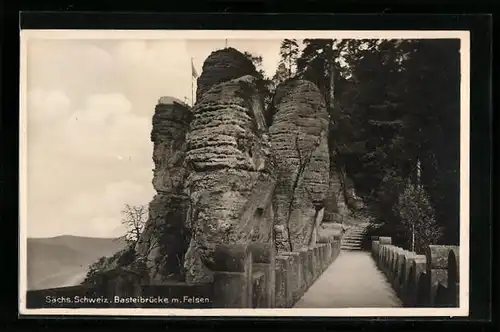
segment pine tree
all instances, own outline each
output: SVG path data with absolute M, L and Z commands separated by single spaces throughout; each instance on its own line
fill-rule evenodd
M 284 65 L 287 71 L 287 78 L 290 78 L 296 74 L 296 68 L 297 60 L 299 53 L 299 47 L 297 41 L 294 39 L 284 39 L 281 44 L 280 50 L 280 54 L 281 58 L 280 61 L 280 65 Z
M 264 103 L 264 108 L 268 108 L 267 107 L 271 101 L 273 92 L 274 92 L 274 87 L 273 80 L 267 77 L 262 67 L 262 63 L 263 59 L 261 55 L 255 55 L 249 52 L 245 51 L 244 54 L 246 56 L 250 59 L 256 68 L 258 81 L 257 82 L 258 88 L 261 93 L 263 97 Z
M 272 79 L 273 85 L 275 89 L 280 83 L 281 83 L 285 81 L 289 78 L 289 74 L 288 70 L 284 64 L 282 63 L 281 62 L 278 66 L 278 67 L 275 74 Z

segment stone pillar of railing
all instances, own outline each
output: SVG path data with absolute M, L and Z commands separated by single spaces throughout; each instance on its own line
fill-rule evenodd
M 323 256 L 324 254 L 324 260 L 326 265 L 325 269 L 326 268 L 329 266 L 332 261 L 332 239 L 328 237 L 324 236 L 318 239 L 318 243 L 323 244 L 324 246 L 324 251 Z
M 413 260 L 410 275 L 408 289 L 408 307 L 414 307 L 420 305 L 418 300 L 420 291 L 418 290 L 421 277 L 426 273 L 426 255 L 417 255 L 412 258 Z
M 385 273 L 386 273 L 387 253 L 387 245 L 391 245 L 392 243 L 392 238 L 390 237 L 379 237 L 379 248 L 380 246 L 379 253 L 379 268 Z
M 397 290 L 397 293 L 404 305 L 407 301 L 406 296 L 407 298 L 408 284 L 409 276 L 415 253 L 409 251 L 405 251 L 402 258 L 400 269 L 400 273 L 399 286 Z
M 459 286 L 460 282 L 459 275 L 459 247 L 452 247 L 449 253 L 448 262 L 448 269 L 447 267 L 448 275 L 448 285 L 449 291 L 450 303 L 452 307 L 459 307 Z
M 378 239 L 380 244 L 383 245 L 393 244 L 392 243 L 392 238 L 390 237 L 379 237 Z
M 395 248 L 395 246 L 391 244 L 387 244 L 389 245 L 385 245 L 386 250 L 385 255 L 386 259 L 385 257 L 384 272 L 386 276 L 387 276 L 390 281 L 391 279 L 391 266 Z
M 309 268 L 310 264 L 311 257 L 309 254 L 309 250 L 306 248 L 302 248 L 304 249 L 299 250 L 300 262 L 300 266 L 302 271 L 301 274 L 301 293 L 303 294 L 309 288 L 312 283 L 312 274 Z
M 333 241 L 335 250 L 334 251 L 334 256 L 332 260 L 332 261 L 336 259 L 340 253 L 341 249 L 341 241 L 342 235 L 334 235 L 334 239 Z
M 300 254 L 299 252 L 284 252 L 280 254 L 283 256 L 289 256 L 291 259 L 289 270 L 290 275 L 291 273 L 290 282 L 290 288 L 293 304 L 303 295 L 302 291 L 303 287 L 302 275 L 303 271 Z
M 427 280 L 426 291 L 429 292 L 426 299 L 428 300 L 428 305 L 432 307 L 439 305 L 442 306 L 447 306 L 449 301 L 448 298 L 448 261 L 450 250 L 458 248 L 454 246 L 430 245 L 426 251 L 426 257 L 427 261 L 426 272 L 428 276 Z M 440 303 L 436 303 L 436 297 L 438 294 L 438 289 L 440 289 Z
M 371 247 L 372 257 L 376 260 L 378 260 L 379 241 L 379 236 L 371 236 Z
M 262 295 L 263 299 L 262 303 L 262 307 L 267 308 L 274 308 L 275 306 L 275 250 L 272 244 L 262 243 L 253 243 L 249 245 L 249 250 L 251 253 L 253 262 L 252 267 L 252 272 L 262 272 L 264 275 L 264 283 L 262 289 L 263 294 Z M 253 307 L 257 306 L 254 302 Z
M 291 269 L 292 268 L 293 260 L 292 256 L 281 255 L 276 257 L 276 276 L 275 280 L 276 284 L 275 288 L 276 290 L 275 304 L 277 308 L 290 308 L 293 304 L 293 298 L 292 289 L 291 285 L 293 284 Z
M 252 255 L 247 245 L 240 245 L 236 244 L 230 245 L 221 245 L 216 246 L 214 253 L 214 261 L 213 272 L 214 270 L 213 285 L 214 288 L 213 293 L 213 304 L 215 308 L 252 308 Z
M 322 264 L 320 254 L 320 248 L 317 243 L 315 245 L 313 248 L 314 262 L 314 271 L 315 281 L 319 278 L 323 271 L 322 268 Z
M 394 253 L 391 268 L 392 272 L 391 277 L 391 284 L 393 288 L 396 292 L 399 288 L 400 282 L 400 276 L 402 264 L 402 260 L 404 260 L 404 256 L 405 250 L 399 247 L 394 248 Z
M 325 253 L 326 245 L 322 243 L 318 243 L 315 245 L 317 245 L 319 253 L 319 257 L 321 268 L 321 273 L 326 269 L 327 263 Z
M 308 248 L 308 255 L 309 259 L 308 261 L 309 265 L 308 268 L 310 272 L 311 276 L 311 284 L 315 282 L 317 277 L 316 272 L 315 265 L 316 267 L 316 260 L 314 248 Z

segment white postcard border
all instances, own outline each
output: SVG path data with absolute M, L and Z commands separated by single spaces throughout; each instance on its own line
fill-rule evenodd
M 24 315 L 131 316 L 306 316 L 329 317 L 389 317 L 406 316 L 410 317 L 429 316 L 451 317 L 456 316 L 469 316 L 469 193 L 470 167 L 469 163 L 470 145 L 470 31 L 448 30 L 373 30 L 369 31 L 353 30 L 333 30 L 327 31 L 301 30 L 20 30 L 20 122 L 19 135 L 20 149 L 19 162 L 20 167 L 19 210 L 19 313 Z M 26 228 L 27 218 L 27 188 L 26 167 L 27 163 L 26 124 L 27 111 L 26 107 L 27 67 L 27 42 L 32 39 L 97 39 L 130 40 L 215 39 L 283 39 L 286 38 L 302 39 L 306 38 L 365 39 L 446 39 L 455 38 L 461 40 L 461 100 L 460 179 L 460 308 L 365 308 L 297 309 L 292 308 L 280 309 L 146 309 L 139 308 L 129 309 L 26 309 L 27 275 L 27 232 Z

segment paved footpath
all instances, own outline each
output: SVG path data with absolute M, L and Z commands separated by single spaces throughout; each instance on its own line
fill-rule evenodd
M 377 307 L 381 308 L 396 307 L 403 306 L 388 282 L 385 276 L 376 266 L 369 252 L 359 251 L 342 251 L 337 258 L 308 290 L 300 300 L 296 303 L 295 308 L 344 308 L 355 307 L 360 308 Z

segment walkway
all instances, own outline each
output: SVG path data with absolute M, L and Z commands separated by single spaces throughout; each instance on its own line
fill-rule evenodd
M 300 300 L 296 303 L 295 308 L 344 308 L 355 307 L 360 308 L 377 307 L 381 308 L 386 307 L 401 307 L 402 305 L 400 301 L 383 274 L 376 266 L 369 252 L 359 251 L 342 251 L 337 258 L 308 290 Z

